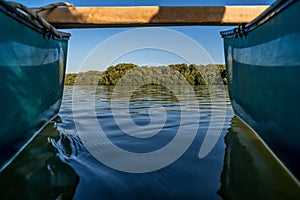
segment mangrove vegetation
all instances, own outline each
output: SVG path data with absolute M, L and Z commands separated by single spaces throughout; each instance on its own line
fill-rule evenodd
M 192 85 L 220 84 L 220 83 L 227 84 L 226 75 L 226 69 L 225 65 L 221 64 L 197 65 L 193 64 L 189 65 L 185 64 L 173 64 L 166 66 L 157 66 L 153 67 L 145 66 L 138 66 L 134 64 L 128 63 L 122 63 L 114 66 L 110 66 L 103 72 L 93 70 L 85 72 L 75 73 L 66 74 L 65 81 L 65 85 L 114 85 L 118 84 L 127 85 L 158 84 L 165 85 L 183 85 L 187 84 Z

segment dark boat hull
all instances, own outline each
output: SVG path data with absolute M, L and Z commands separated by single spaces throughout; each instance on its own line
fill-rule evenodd
M 223 32 L 226 63 L 227 67 L 228 87 L 233 108 L 236 114 L 255 130 L 262 139 L 288 168 L 300 179 L 300 148 L 299 144 L 300 140 L 300 127 L 298 123 L 300 119 L 300 105 L 299 101 L 300 95 L 300 27 L 297 19 L 300 14 L 300 1 L 279 1 L 252 23 L 229 32 Z
M 51 119 L 56 116 L 60 107 L 62 97 L 67 53 L 67 39 L 56 39 L 53 37 L 46 37 L 42 29 L 38 26 L 17 14 L 12 10 L 6 9 L 7 5 L 4 3 L 0 3 L 0 21 L 2 29 L 0 35 L 0 78 L 1 82 L 0 87 L 0 108 L 1 112 L 0 119 L 0 168 L 12 158 L 33 136 L 40 129 Z

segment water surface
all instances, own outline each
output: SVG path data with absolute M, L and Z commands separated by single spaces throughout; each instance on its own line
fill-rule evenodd
M 0 174 L 0 194 L 2 199 L 10 198 L 35 199 L 42 197 L 46 199 L 60 198 L 65 199 L 163 199 L 252 199 L 257 198 L 280 199 L 297 199 L 300 195 L 299 185 L 252 131 L 237 118 L 233 114 L 228 96 L 221 90 L 210 91 L 205 87 L 195 87 L 193 94 L 183 89 L 175 93 L 162 86 L 147 86 L 134 89 L 129 99 L 121 93 L 113 96 L 113 87 L 106 87 L 102 86 L 97 88 L 95 97 L 93 87 L 82 87 L 72 96 L 73 87 L 65 87 L 64 96 L 59 116 L 45 127 L 9 167 Z M 112 142 L 118 147 L 128 151 L 142 154 L 159 150 L 172 141 L 180 127 L 184 130 L 184 140 L 193 139 L 192 143 L 179 159 L 164 168 L 146 173 L 129 173 L 117 170 L 107 166 L 98 160 L 87 150 L 78 134 L 76 126 L 87 127 L 79 134 L 91 134 L 85 131 L 98 129 L 91 122 L 95 116 L 99 124 Z M 204 157 L 199 159 L 199 152 L 208 130 L 218 138 L 214 148 Z M 105 141 L 94 140 L 93 144 L 98 151 L 103 151 L 106 156 L 116 161 L 120 161 L 120 165 L 131 165 L 130 160 L 116 158 L 109 150 L 109 146 Z M 126 127 L 132 135 L 126 134 L 116 121 L 115 114 L 123 116 L 127 115 L 140 127 L 139 131 L 134 127 Z M 142 137 L 157 129 L 158 133 L 150 137 Z M 166 118 L 163 129 L 159 129 L 162 118 Z M 194 125 L 198 126 L 195 138 L 192 133 Z M 155 162 L 159 162 L 169 155 L 162 155 Z M 95 104 L 94 110 L 90 110 L 86 105 L 90 105 Z M 182 144 L 176 143 L 176 148 L 180 149 Z M 123 90 L 129 92 L 133 88 L 127 88 Z M 200 117 L 195 119 L 195 111 Z M 126 126 L 121 120 L 121 127 Z M 181 119 L 183 111 L 185 120 Z M 195 93 L 196 98 L 190 98 Z M 90 101 L 95 98 L 95 102 Z

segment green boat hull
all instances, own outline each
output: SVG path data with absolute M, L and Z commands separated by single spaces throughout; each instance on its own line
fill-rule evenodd
M 224 47 L 227 69 L 227 73 L 229 93 L 234 111 L 243 120 L 254 129 L 263 140 L 278 157 L 299 180 L 300 176 L 300 128 L 299 124 L 300 116 L 300 88 L 300 28 L 298 20 L 300 15 L 300 1 L 278 1 L 269 10 L 265 12 L 253 22 L 245 26 L 229 31 L 221 33 L 224 38 Z
M 0 169 L 15 155 L 20 151 L 29 140 L 51 119 L 56 116 L 60 107 L 63 91 L 67 52 L 68 38 L 61 39 L 57 39 L 52 36 L 47 36 L 39 26 L 16 14 L 13 9 L 7 10 L 7 5 L 1 2 L 0 7 L 0 23 L 2 28 L 0 35 L 0 108 L 1 112 L 0 119 Z

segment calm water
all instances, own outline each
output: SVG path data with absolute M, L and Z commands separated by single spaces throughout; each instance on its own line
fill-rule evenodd
M 149 86 L 136 89 L 126 88 L 116 92 L 112 87 L 98 87 L 95 96 L 93 87 L 79 87 L 72 95 L 73 87 L 66 87 L 59 117 L 45 127 L 9 167 L 0 174 L 0 199 L 142 199 L 276 199 L 298 199 L 300 195 L 299 185 L 265 147 L 252 131 L 234 116 L 228 97 L 223 91 L 218 89 L 210 90 L 204 87 L 194 87 L 194 94 L 189 91 L 179 87 L 174 91 L 163 87 L 153 86 Z M 124 151 L 133 152 L 145 158 L 144 162 L 137 162 L 129 157 L 122 157 L 115 153 L 110 143 L 96 137 L 92 139 L 84 138 L 100 131 L 99 126 L 113 144 Z M 160 164 L 174 156 L 176 151 L 180 151 L 188 140 L 192 142 L 179 158 L 167 166 L 154 171 L 150 170 L 152 165 Z M 107 166 L 95 158 L 86 148 L 87 143 L 91 153 L 103 156 L 116 165 L 115 169 Z M 172 152 L 159 154 L 153 159 L 148 159 L 147 154 L 161 150 L 167 145 L 172 145 Z M 129 170 L 140 169 L 149 169 L 144 173 L 130 173 L 118 170 L 118 167 Z M 179 129 L 182 133 L 181 141 L 173 142 Z M 130 124 L 125 120 L 128 115 L 134 124 Z M 209 147 L 216 142 L 216 143 L 210 151 Z

